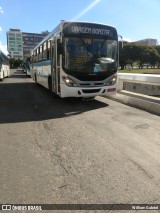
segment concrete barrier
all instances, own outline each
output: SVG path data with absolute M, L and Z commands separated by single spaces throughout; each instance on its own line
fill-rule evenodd
M 118 76 L 118 87 L 117 94 L 112 96 L 106 96 L 107 98 L 118 101 L 118 102 L 142 109 L 155 114 L 160 115 L 160 75 L 144 74 L 134 74 L 126 73 L 128 74 L 123 73 L 119 73 Z M 134 90 L 132 91 L 128 91 L 124 90 L 127 85 L 128 87 L 128 85 Z M 159 95 L 159 98 L 155 97 L 149 96 L 150 94 L 155 95 Z M 139 92 L 143 93 L 145 94 L 140 94 Z M 139 85 L 141 86 L 136 86 Z M 141 92 L 140 90 L 141 87 Z
M 146 74 L 138 74 L 122 73 L 118 73 L 118 91 L 121 91 L 125 89 L 132 92 L 140 93 L 148 95 L 156 95 L 160 95 L 160 75 Z M 128 89 L 126 88 L 124 87 L 128 87 Z M 147 93 L 148 91 L 148 94 Z
M 127 105 L 135 107 L 139 109 L 141 109 L 157 115 L 160 115 L 160 98 L 156 98 L 140 94 L 138 94 L 122 90 L 119 94 L 119 92 L 116 94 L 112 96 L 105 96 L 109 99 L 114 100 Z

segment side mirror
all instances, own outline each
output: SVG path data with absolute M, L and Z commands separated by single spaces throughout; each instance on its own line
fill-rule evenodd
M 123 37 L 120 35 L 117 36 L 120 37 L 121 41 L 120 40 L 121 43 L 121 47 L 123 51 L 123 45 L 124 47 L 123 42 Z

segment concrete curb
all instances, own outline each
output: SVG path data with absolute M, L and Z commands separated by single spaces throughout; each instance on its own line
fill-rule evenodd
M 109 99 L 117 101 L 124 104 L 138 108 L 149 112 L 158 115 L 160 115 L 160 98 L 156 98 L 145 95 L 138 94 L 130 92 L 124 91 L 121 92 L 116 94 L 117 95 L 109 96 L 102 96 Z

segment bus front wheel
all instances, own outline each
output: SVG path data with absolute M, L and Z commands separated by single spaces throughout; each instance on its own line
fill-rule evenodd
M 53 91 L 52 90 L 52 80 L 50 76 L 48 80 L 48 85 L 49 91 L 52 96 L 57 99 L 58 98 L 60 97 Z
M 86 100 L 90 101 L 88 100 L 94 100 L 95 98 L 95 96 L 91 97 L 84 97 L 81 99 Z
M 4 73 L 3 71 L 1 81 L 3 81 L 4 77 Z

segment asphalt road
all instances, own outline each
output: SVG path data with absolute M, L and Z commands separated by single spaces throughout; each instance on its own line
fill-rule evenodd
M 53 204 L 58 203 L 96 203 L 113 204 L 117 203 L 144 204 L 160 204 L 160 118 L 147 112 L 130 107 L 102 97 L 97 97 L 95 100 L 89 101 L 73 99 L 57 99 L 51 96 L 47 90 L 40 86 L 36 86 L 32 79 L 27 77 L 20 71 L 16 71 L 13 75 L 0 83 L 0 194 L 0 203 L 32 203 L 45 204 L 49 203 Z

